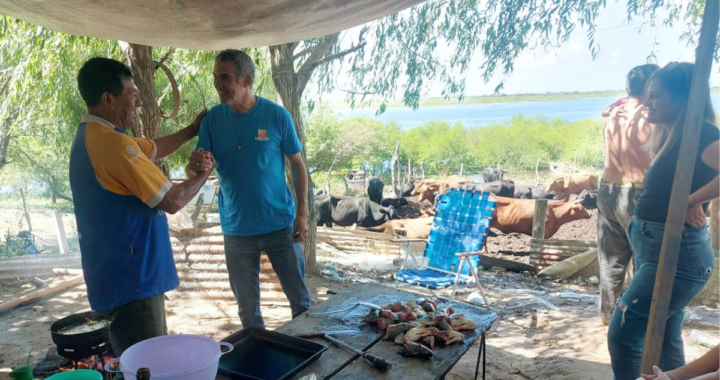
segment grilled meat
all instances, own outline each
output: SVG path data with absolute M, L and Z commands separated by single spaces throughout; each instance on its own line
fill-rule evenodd
M 398 352 L 401 356 L 420 358 L 424 359 L 428 359 L 433 358 L 434 354 L 432 350 L 420 344 L 410 341 L 406 341 L 402 348 Z

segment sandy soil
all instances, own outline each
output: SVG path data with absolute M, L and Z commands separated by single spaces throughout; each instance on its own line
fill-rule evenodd
M 488 379 L 557 379 L 590 380 L 612 378 L 606 342 L 607 327 L 601 324 L 597 314 L 599 300 L 597 287 L 586 285 L 574 285 L 496 269 L 480 273 L 487 295 L 498 311 L 499 318 L 489 333 L 487 359 Z M 38 377 L 49 374 L 48 369 L 57 367 L 62 360 L 56 355 L 49 331 L 50 323 L 71 314 L 89 310 L 84 286 L 79 286 L 54 296 L 13 309 L 0 316 L 0 379 L 7 378 L 11 367 L 28 362 L 36 366 Z M 168 325 L 171 333 L 187 333 L 200 334 L 220 339 L 242 328 L 233 301 L 216 301 L 194 298 L 189 294 L 170 292 L 167 303 Z M 704 309 L 702 316 L 685 324 L 684 333 L 687 360 L 692 360 L 702 355 L 708 349 L 690 341 L 689 334 L 693 328 L 719 337 L 720 315 L 717 309 Z M 560 230 L 555 238 L 591 240 L 595 238 L 595 217 L 589 220 L 573 222 Z M 529 237 L 509 235 L 491 239 L 490 251 L 497 252 L 510 250 L 520 252 L 529 250 Z M 477 344 L 461 360 L 447 377 L 452 380 L 472 379 L 478 351 Z M 339 289 L 353 284 L 331 282 L 320 276 L 307 279 L 315 303 L 328 299 L 324 289 Z M 266 305 L 263 310 L 268 328 L 274 328 L 290 320 L 290 308 Z M 35 286 L 27 282 L 6 282 L 0 289 L 0 301 L 5 301 L 35 290 Z M 47 224 L 44 228 L 41 215 L 33 216 L 33 226 L 37 232 L 47 231 L 51 242 L 54 235 L 51 214 L 44 216 Z M 390 274 L 375 271 L 363 274 L 391 286 Z M 477 296 L 474 288 L 461 288 L 458 298 L 464 300 Z M 412 287 L 403 289 L 424 293 L 428 290 Z M 63 278 L 55 278 L 50 281 L 58 281 Z

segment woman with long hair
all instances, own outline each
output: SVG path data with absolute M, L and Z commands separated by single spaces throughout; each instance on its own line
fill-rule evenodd
M 680 138 L 684 125 L 694 65 L 674 62 L 655 72 L 647 84 L 646 92 L 647 122 L 657 124 L 646 146 L 654 159 L 643 181 L 643 192 L 635 205 L 634 218 L 627 229 L 635 256 L 636 273 L 628 288 L 619 301 L 612 318 L 608 333 L 608 343 L 615 380 L 635 380 L 640 374 L 643 349 L 663 235 L 665 228 L 674 176 L 680 152 Z M 659 367 L 668 371 L 683 366 L 685 362 L 682 335 L 683 310 L 704 287 L 714 269 L 714 256 L 706 224 L 707 202 L 720 197 L 720 135 L 708 92 L 708 97 L 693 176 L 673 289 L 671 294 L 659 295 L 670 298 L 670 305 Z

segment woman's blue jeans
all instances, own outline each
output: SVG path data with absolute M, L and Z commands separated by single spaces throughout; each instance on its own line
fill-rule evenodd
M 628 231 L 635 256 L 635 275 L 628 288 L 619 301 L 612 318 L 608 333 L 608 344 L 615 380 L 635 380 L 640 374 L 643 349 L 646 333 L 665 224 L 641 220 L 636 217 L 631 221 Z M 671 297 L 669 311 L 659 367 L 664 370 L 672 370 L 685 364 L 682 333 L 683 310 L 704 287 L 714 269 L 714 256 L 707 227 L 695 228 L 684 226 L 672 295 L 662 295 Z

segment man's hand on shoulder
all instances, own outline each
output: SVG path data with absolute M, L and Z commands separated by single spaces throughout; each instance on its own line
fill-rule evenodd
M 207 114 L 208 111 L 205 107 L 196 117 L 193 122 L 189 126 L 193 132 L 193 136 L 197 136 L 199 132 L 199 129 L 202 118 Z

